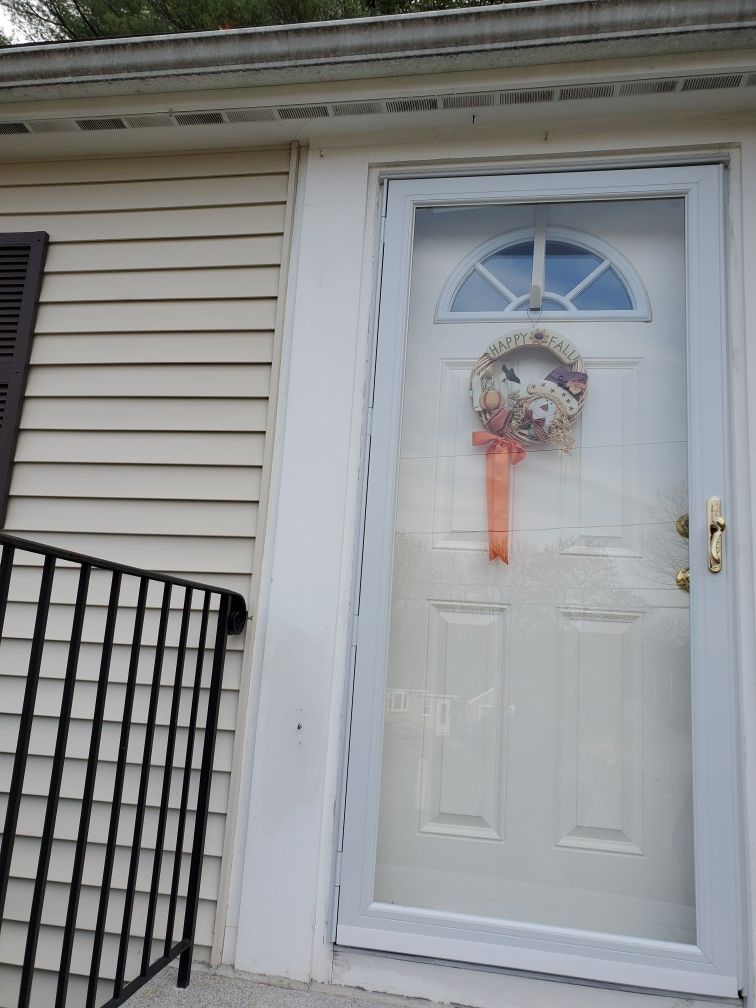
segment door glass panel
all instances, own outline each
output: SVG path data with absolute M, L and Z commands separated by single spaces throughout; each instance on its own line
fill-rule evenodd
M 630 309 L 632 304 L 625 288 L 614 269 L 610 268 L 595 279 L 579 294 L 574 299 L 574 303 L 577 308 L 583 310 L 597 310 L 614 308 L 621 309 Z
M 531 283 L 533 256 L 533 241 L 511 246 L 503 251 L 495 253 L 487 258 L 484 263 L 485 267 L 515 295 L 523 295 L 529 290 Z
M 598 256 L 567 242 L 546 241 L 545 282 L 546 289 L 561 295 L 566 295 L 595 270 L 603 262 Z
M 509 230 L 535 226 L 535 206 L 467 206 L 416 210 L 404 383 L 374 900 L 491 921 L 514 921 L 685 943 L 695 943 L 688 596 L 675 585 L 676 571 L 687 566 L 687 547 L 674 522 L 687 508 L 686 362 L 683 201 L 668 199 L 548 205 L 546 226 L 580 229 L 619 251 L 638 273 L 652 304 L 652 320 L 558 319 L 543 327 L 568 339 L 580 353 L 589 382 L 584 407 L 571 426 L 572 452 L 528 444 L 524 460 L 511 469 L 510 561 L 489 560 L 485 448 L 472 447 L 472 433 L 483 428 L 470 400 L 470 371 L 491 342 L 530 325 L 484 322 L 433 322 L 446 279 L 473 249 Z M 542 380 L 559 362 L 540 348 L 516 350 L 506 361 L 523 387 Z M 553 248 L 551 288 L 570 291 L 595 268 L 589 253 L 560 257 Z M 616 301 L 617 276 L 607 269 L 574 300 L 589 308 Z M 530 246 L 522 257 L 509 255 L 488 269 L 517 294 L 530 286 L 516 271 L 533 256 Z M 490 308 L 493 287 L 469 285 L 458 292 L 470 312 Z
M 453 310 L 458 312 L 481 311 L 504 311 L 508 306 L 511 300 L 495 288 L 485 279 L 476 273 L 472 273 L 465 281 L 456 296 L 453 303 Z

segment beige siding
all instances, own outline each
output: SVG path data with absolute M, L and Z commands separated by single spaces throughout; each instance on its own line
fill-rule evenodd
M 0 231 L 48 231 L 51 242 L 43 285 L 6 525 L 12 533 L 107 558 L 228 586 L 248 596 L 258 527 L 289 183 L 289 150 L 0 166 Z M 65 564 L 56 571 L 43 666 L 8 900 L 9 919 L 0 936 L 0 1008 L 13 1003 L 41 834 L 78 572 Z M 33 1003 L 51 1005 L 86 764 L 109 585 L 107 577 L 95 573 L 91 584 L 40 944 Z M 107 833 L 137 592 L 135 579 L 124 579 L 79 912 L 74 968 L 87 973 Z M 216 921 L 242 675 L 242 638 L 232 638 L 221 705 L 197 936 L 197 958 L 208 960 Z M 27 554 L 17 556 L 0 659 L 0 816 L 4 813 L 39 587 L 39 564 Z M 114 880 L 103 959 L 106 975 L 114 965 L 127 872 L 161 595 L 159 585 L 150 590 L 135 700 Z M 162 677 L 134 920 L 135 935 L 143 926 L 152 860 L 183 592 L 175 592 Z M 171 778 L 168 838 L 160 891 L 167 894 L 173 862 L 170 840 L 175 825 L 182 781 Z M 185 747 L 191 689 L 182 689 L 177 750 Z M 187 669 L 195 668 L 198 618 L 190 634 Z M 83 1004 L 81 981 L 73 980 L 68 1004 Z M 191 795 L 196 792 L 200 747 L 194 749 Z M 156 931 L 159 936 L 167 900 L 162 896 Z

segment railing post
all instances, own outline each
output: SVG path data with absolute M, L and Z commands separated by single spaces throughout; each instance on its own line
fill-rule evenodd
M 139 862 L 147 799 L 153 744 L 166 637 L 170 612 L 171 584 L 165 583 L 163 593 L 146 727 L 131 852 L 125 898 L 114 985 L 114 997 L 118 998 L 123 988 L 131 924 L 136 892 Z M 86 1008 L 95 1008 L 88 1002 Z
M 124 700 L 124 704 L 109 826 L 102 876 L 102 882 L 93 945 L 90 975 L 98 978 L 105 932 L 121 809 L 132 717 L 144 623 L 149 580 L 144 577 L 140 579 Z
M 184 919 L 183 939 L 190 943 L 180 957 L 177 983 L 178 987 L 187 987 L 190 981 L 192 960 L 207 823 L 211 782 L 222 680 L 230 618 L 231 600 L 229 594 L 223 594 L 219 605 L 204 741 L 200 779 Z
M 186 589 L 183 609 L 172 696 L 159 814 L 147 915 L 145 929 L 141 963 L 141 973 L 145 976 L 150 966 L 155 919 L 158 901 L 160 876 L 168 812 L 170 789 L 176 738 L 188 632 L 191 613 L 192 589 Z
M 85 778 L 69 896 L 61 953 L 55 1008 L 65 1008 L 75 934 L 76 924 L 93 802 L 109 677 L 122 577 L 120 571 L 113 571 L 112 575 L 93 714 Z
M 15 549 L 12 545 L 4 544 L 2 552 L 2 561 L 0 561 L 0 636 L 1 636 L 5 618 L 10 581 L 12 573 Z
M 205 654 L 211 593 L 205 591 L 202 611 L 196 659 L 196 663 L 187 736 L 180 804 L 176 833 L 174 859 L 164 947 L 164 953 L 167 957 L 171 952 L 173 945 L 173 934 L 180 879 L 191 776 L 193 755 Z
M 20 807 L 34 712 L 55 568 L 55 557 L 46 557 L 42 572 L 36 617 L 19 728 L 0 851 L 0 925 L 4 917 L 4 910 Z
M 30 999 L 34 965 L 38 942 L 46 887 L 54 837 L 54 830 L 60 794 L 80 650 L 90 576 L 90 566 L 82 565 L 80 571 L 59 719 L 43 830 L 28 929 L 18 1000 L 18 1008 L 27 1008 Z

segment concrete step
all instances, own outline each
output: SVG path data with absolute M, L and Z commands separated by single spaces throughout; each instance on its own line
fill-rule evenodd
M 127 1003 L 128 1008 L 430 1008 L 430 1002 L 352 990 L 348 988 L 332 988 L 321 985 L 310 987 L 299 985 L 284 986 L 269 982 L 262 982 L 250 976 L 193 969 L 191 985 L 186 989 L 176 988 L 176 968 L 168 967 L 136 993 Z

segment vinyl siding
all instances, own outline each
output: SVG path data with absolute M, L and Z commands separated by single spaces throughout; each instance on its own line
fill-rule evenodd
M 48 231 L 50 239 L 5 531 L 105 558 L 230 587 L 249 598 L 265 475 L 263 471 L 289 191 L 289 149 L 0 166 L 0 231 Z M 0 948 L 0 1008 L 13 1005 L 36 866 L 78 574 L 63 564 L 56 571 L 21 814 Z M 52 1004 L 89 741 L 109 583 L 105 574 L 92 576 L 37 964 L 32 1000 L 41 1008 Z M 73 959 L 75 971 L 87 974 L 109 816 L 138 583 L 127 577 L 123 582 Z M 196 959 L 208 961 L 215 928 L 234 764 L 244 638 L 230 638 L 221 706 L 198 922 Z M 0 660 L 0 816 L 10 778 L 41 568 L 29 554 L 17 554 Z M 150 589 L 130 742 L 103 967 L 112 976 L 122 909 L 161 595 L 158 585 Z M 175 591 L 161 686 L 133 931 L 138 935 L 145 916 L 155 834 L 183 593 Z M 190 689 L 183 689 L 176 752 L 186 744 Z M 180 779 L 173 775 L 167 837 L 172 836 L 180 794 Z M 198 618 L 192 624 L 185 668 L 194 670 Z M 174 857 L 165 854 L 160 890 L 167 893 Z M 73 979 L 67 1004 L 83 1005 L 81 981 Z M 159 903 L 157 936 L 168 900 Z M 201 748 L 196 745 L 193 766 L 198 767 Z M 135 972 L 136 944 L 128 968 Z

